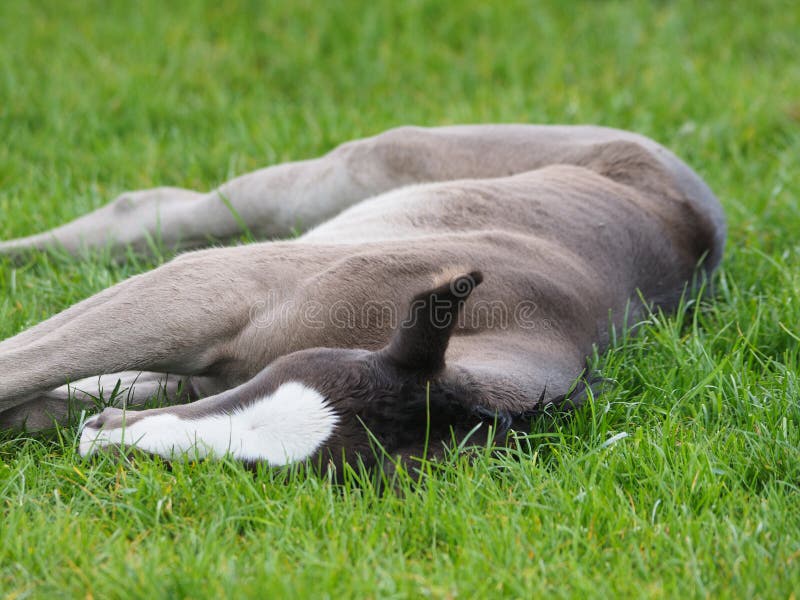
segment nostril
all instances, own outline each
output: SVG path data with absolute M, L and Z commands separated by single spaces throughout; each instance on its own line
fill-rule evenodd
M 86 420 L 84 424 L 84 428 L 92 428 L 99 429 L 102 425 L 102 421 L 100 415 L 96 415 Z
M 113 428 L 119 426 L 120 422 L 124 423 L 124 411 L 114 407 L 106 407 L 103 411 L 98 414 L 92 416 L 87 419 L 84 424 L 84 428 L 89 428 L 98 430 L 107 427 Z

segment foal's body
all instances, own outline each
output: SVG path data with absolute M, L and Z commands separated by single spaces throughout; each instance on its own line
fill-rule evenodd
M 128 414 L 126 442 L 166 456 L 190 448 L 278 464 L 322 453 L 363 458 L 370 446 L 365 424 L 389 452 L 407 454 L 418 448 L 433 406 L 439 438 L 448 441 L 451 428 L 463 434 L 483 419 L 520 416 L 573 395 L 593 345 L 605 346 L 610 328 L 634 317 L 644 303 L 670 310 L 697 274 L 708 274 L 721 259 L 726 228 L 719 204 L 701 179 L 674 155 L 645 137 L 604 127 L 486 126 L 403 128 L 341 146 L 320 159 L 272 167 L 235 179 L 209 195 L 169 188 L 127 194 L 106 207 L 51 232 L 0 244 L 0 252 L 12 253 L 56 243 L 74 253 L 89 244 L 144 247 L 148 235 L 158 234 L 167 244 L 186 247 L 239 234 L 236 213 L 256 235 L 284 235 L 296 226 L 317 226 L 297 239 L 187 253 L 159 268 L 119 284 L 0 344 L 0 425 L 42 427 L 66 414 L 66 382 L 92 378 L 74 387 L 113 387 L 117 379 L 132 390 L 130 404 L 139 404 L 161 387 L 176 400 L 179 378 L 197 403 Z M 89 422 L 82 436 L 82 452 L 119 442 L 124 430 L 122 412 L 111 410 Z M 431 307 L 442 298 L 457 324 L 433 324 Z M 400 327 L 414 298 L 425 315 Z

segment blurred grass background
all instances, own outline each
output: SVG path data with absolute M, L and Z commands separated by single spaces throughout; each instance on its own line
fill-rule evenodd
M 164 465 L 155 459 L 124 466 L 108 458 L 85 464 L 74 453 L 74 431 L 53 439 L 4 438 L 0 443 L 0 592 L 12 597 L 61 595 L 95 597 L 164 596 L 462 597 L 555 595 L 790 597 L 800 586 L 800 446 L 798 394 L 800 184 L 800 5 L 792 1 L 668 2 L 427 2 L 146 2 L 7 2 L 0 4 L 0 239 L 41 231 L 100 206 L 122 191 L 166 184 L 206 190 L 237 174 L 273 163 L 318 155 L 343 141 L 404 124 L 433 125 L 473 122 L 595 123 L 638 131 L 668 145 L 699 172 L 721 199 L 730 221 L 729 244 L 715 299 L 699 313 L 654 319 L 640 338 L 623 341 L 598 361 L 615 386 L 568 421 L 537 424 L 518 456 L 456 462 L 407 495 L 378 497 L 368 488 L 337 489 L 318 479 L 297 474 L 287 486 L 263 469 L 254 476 L 229 463 Z M 41 253 L 18 267 L 0 258 L 0 339 L 10 335 L 131 274 L 150 268 L 170 256 L 115 265 L 101 255 L 87 262 Z

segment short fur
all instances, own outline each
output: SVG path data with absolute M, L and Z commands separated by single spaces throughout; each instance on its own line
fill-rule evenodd
M 195 403 L 155 410 L 186 417 L 231 412 L 293 380 L 320 392 L 341 418 L 335 432 L 318 453 L 335 461 L 369 460 L 376 440 L 391 454 L 409 455 L 463 436 L 481 422 L 494 421 L 503 427 L 547 404 L 580 401 L 586 356 L 608 344 L 609 329 L 634 321 L 644 306 L 672 311 L 687 288 L 714 271 L 723 253 L 726 226 L 720 205 L 703 181 L 672 153 L 645 137 L 617 130 L 585 126 L 481 125 L 434 128 L 402 128 L 342 145 L 320 159 L 278 165 L 240 177 L 207 194 L 167 188 L 125 194 L 106 207 L 49 232 L 0 244 L 1 253 L 14 254 L 55 244 L 75 254 L 85 247 L 108 246 L 120 254 L 127 247 L 145 250 L 147 235 L 157 234 L 169 245 L 186 248 L 237 235 L 239 226 L 229 204 L 257 236 L 283 236 L 298 224 L 312 228 L 298 239 L 192 252 L 104 291 L 0 344 L 0 426 L 42 428 L 66 417 L 67 381 L 88 389 L 98 374 L 129 387 L 130 405 L 141 404 L 170 372 L 167 393 L 176 402 L 179 378 Z M 122 413 L 112 409 L 90 421 L 84 436 L 122 425 Z

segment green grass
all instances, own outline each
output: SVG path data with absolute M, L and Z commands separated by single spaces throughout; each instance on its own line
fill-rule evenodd
M 670 145 L 705 177 L 727 208 L 730 242 L 714 300 L 670 318 L 653 318 L 640 337 L 622 340 L 597 363 L 614 385 L 570 418 L 541 419 L 511 455 L 454 461 L 424 479 L 422 487 L 380 496 L 369 485 L 336 487 L 317 476 L 246 471 L 226 462 L 166 465 L 156 459 L 82 461 L 71 429 L 54 438 L 2 437 L 0 445 L 0 596 L 207 597 L 251 595 L 257 597 L 584 597 L 791 597 L 800 586 L 800 242 L 800 10 L 796 2 L 494 2 L 363 2 L 0 2 L 0 240 L 30 234 L 96 208 L 125 190 L 168 184 L 204 189 L 265 164 L 317 155 L 345 140 L 408 123 L 431 125 L 461 122 L 592 122 L 636 130 Z M 102 256 L 86 263 L 41 253 L 18 268 L 0 258 L 0 338 L 8 337 L 106 286 L 169 258 L 115 265 Z

